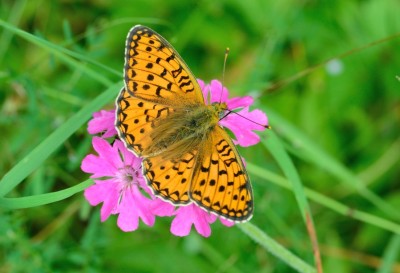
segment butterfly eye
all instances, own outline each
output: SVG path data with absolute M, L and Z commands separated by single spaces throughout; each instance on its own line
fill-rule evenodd
M 228 114 L 226 109 L 220 109 L 219 114 L 219 120 L 220 120 L 226 117 L 230 112 L 228 112 Z
M 214 106 L 215 110 L 218 114 L 218 116 L 219 120 L 220 120 L 224 118 L 232 112 L 228 110 L 226 103 L 221 103 L 215 102 L 211 104 Z

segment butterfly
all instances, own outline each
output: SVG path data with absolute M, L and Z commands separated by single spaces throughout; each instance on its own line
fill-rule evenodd
M 249 220 L 253 213 L 253 194 L 249 178 L 241 158 L 229 135 L 218 123 L 228 112 L 226 103 L 214 103 L 206 105 L 201 89 L 194 75 L 175 49 L 160 35 L 148 27 L 137 25 L 129 31 L 126 42 L 124 73 L 125 86 L 120 92 L 116 100 L 116 127 L 119 136 L 129 150 L 143 159 L 142 168 L 144 177 L 155 195 L 177 206 L 194 203 L 207 211 L 232 221 L 241 222 Z

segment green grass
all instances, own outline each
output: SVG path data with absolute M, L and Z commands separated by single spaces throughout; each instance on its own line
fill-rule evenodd
M 316 272 L 314 251 L 319 248 L 324 272 L 400 272 L 400 111 L 400 50 L 400 29 L 399 4 L 396 0 L 342 1 L 220 1 L 129 1 L 78 1 L 3 1 L 0 10 L 0 150 L 0 272 L 294 272 Z M 273 130 L 262 134 L 261 144 L 240 151 L 246 160 L 255 195 L 255 213 L 252 222 L 229 228 L 214 223 L 211 237 L 206 239 L 194 233 L 184 238 L 174 237 L 169 231 L 170 219 L 158 219 L 152 228 L 142 225 L 136 232 L 124 233 L 117 228 L 115 216 L 101 224 L 99 217 L 99 207 L 91 208 L 84 199 L 81 191 L 92 182 L 80 169 L 80 162 L 91 150 L 91 138 L 86 131 L 86 124 L 95 110 L 111 108 L 121 86 L 125 35 L 134 24 L 148 25 L 169 40 L 180 53 L 197 77 L 207 80 L 221 79 L 225 47 L 230 48 L 224 83 L 233 95 L 252 95 L 256 97 L 256 106 L 267 113 Z M 342 67 L 338 74 L 331 73 L 325 60 L 336 59 Z

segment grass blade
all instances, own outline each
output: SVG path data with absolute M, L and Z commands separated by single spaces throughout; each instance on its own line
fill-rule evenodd
M 246 234 L 258 243 L 269 252 L 283 261 L 294 269 L 298 272 L 306 273 L 315 273 L 316 270 L 299 258 L 290 252 L 285 248 L 270 237 L 256 226 L 250 223 L 243 223 L 245 224 L 235 225 L 240 229 Z
M 63 200 L 83 190 L 94 182 L 90 179 L 79 184 L 69 188 L 59 191 L 31 196 L 14 198 L 0 198 L 0 206 L 4 209 L 21 209 L 34 207 L 48 204 Z

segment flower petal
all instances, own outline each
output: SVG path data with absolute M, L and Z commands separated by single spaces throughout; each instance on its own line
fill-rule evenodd
M 139 218 L 137 212 L 137 208 L 135 208 L 135 204 L 133 196 L 128 193 L 131 191 L 127 191 L 123 196 L 121 202 L 118 209 L 119 211 L 119 215 L 117 221 L 117 226 L 122 230 L 126 232 L 133 231 L 137 229 L 139 225 Z
M 217 218 L 217 216 L 210 214 L 202 209 L 196 206 L 194 206 L 193 211 L 194 209 L 194 214 L 196 214 L 196 221 L 194 221 L 194 225 L 198 233 L 204 237 L 209 237 L 211 234 L 211 229 L 209 224 L 213 223 Z
M 92 143 L 94 149 L 104 161 L 109 163 L 116 170 L 117 170 L 125 165 L 118 151 L 118 147 L 114 146 L 111 146 L 107 141 L 102 138 L 98 137 L 93 137 Z
M 256 144 L 260 141 L 260 137 L 252 130 L 258 130 L 260 131 L 265 130 L 265 127 L 258 124 L 269 124 L 266 115 L 262 111 L 257 109 L 250 112 L 248 111 L 248 107 L 244 107 L 237 115 L 235 113 L 231 113 L 219 122 L 222 126 L 226 127 L 231 130 L 234 134 L 236 138 L 234 141 L 234 143 L 244 147 L 250 146 Z
M 98 194 L 98 192 L 102 192 L 102 190 L 101 185 L 100 185 L 95 184 L 90 186 L 84 190 L 84 196 L 89 203 L 90 205 L 95 206 L 99 204 L 104 201 L 104 197 L 103 194 Z
M 233 110 L 239 108 L 248 106 L 252 105 L 254 101 L 253 97 L 249 96 L 246 96 L 242 97 L 237 97 L 230 99 L 229 98 L 226 102 L 228 107 L 228 109 Z
M 148 205 L 149 199 L 143 197 L 138 190 L 137 187 L 132 187 L 125 190 L 120 203 L 118 207 L 119 216 L 118 217 L 117 224 L 120 229 L 126 232 L 133 231 L 137 229 L 139 224 L 139 219 L 142 218 L 143 222 L 151 227 L 154 224 L 155 218 L 144 206 Z
M 175 210 L 175 206 L 174 206 L 167 202 L 159 198 L 155 198 L 152 203 L 152 213 L 156 215 L 157 216 L 171 216 L 174 214 Z
M 135 169 L 140 169 L 142 161 L 139 157 L 136 156 L 133 152 L 128 150 L 125 146 L 123 142 L 119 140 L 115 140 L 113 147 L 117 149 L 121 155 L 122 157 L 122 159 L 126 166 L 127 165 L 128 165 Z
M 228 90 L 224 87 L 222 87 L 222 83 L 217 80 L 212 80 L 209 86 L 208 85 L 210 92 L 210 104 L 216 102 L 226 102 L 228 98 Z
M 115 183 L 108 181 L 103 181 L 103 183 L 96 184 L 89 187 L 84 191 L 84 196 L 92 206 L 98 205 L 99 203 L 103 202 L 103 205 L 101 209 L 101 221 L 105 221 L 113 212 L 116 208 L 118 200 L 118 192 L 115 186 Z
M 101 111 L 93 113 L 93 119 L 90 120 L 88 124 L 88 130 L 89 134 L 94 134 L 103 133 L 102 137 L 105 138 L 112 137 L 118 134 L 117 133 L 117 132 L 114 125 L 115 119 L 115 110 L 111 110 L 107 111 L 105 110 L 101 110 Z
M 175 213 L 176 216 L 172 222 L 171 227 L 171 233 L 177 236 L 187 236 L 190 232 L 192 224 L 194 225 L 196 229 L 199 234 L 205 237 L 209 237 L 211 234 L 211 229 L 209 224 L 213 223 L 217 218 L 216 216 L 208 213 L 194 204 L 189 204 L 191 205 L 179 207 Z
M 81 167 L 82 170 L 87 173 L 92 173 L 91 178 L 95 178 L 107 176 L 112 176 L 114 173 L 115 169 L 106 162 L 99 157 L 91 154 L 89 155 L 88 155 L 82 160 Z
M 117 172 L 119 167 L 124 165 L 121 159 L 117 149 L 112 147 L 107 141 L 99 137 L 93 137 L 92 143 L 95 150 L 100 156 L 92 155 L 87 155 L 82 161 L 81 165 L 81 169 L 85 172 L 92 174 L 91 178 L 96 178 L 105 176 L 110 177 L 115 176 L 116 172 Z
M 139 216 L 146 225 L 150 226 L 154 225 L 155 220 L 155 216 L 152 211 L 152 206 L 153 200 L 147 198 L 142 194 L 138 188 L 139 187 L 132 187 L 132 191 L 131 191 L 134 197 L 135 205 L 137 209 L 138 213 Z
M 219 217 L 221 223 L 226 226 L 229 227 L 233 227 L 231 226 L 235 225 L 235 222 L 225 219 L 220 217 L 220 219 Z
M 208 97 L 208 92 L 209 94 L 208 86 L 207 88 L 203 80 L 199 79 L 197 79 L 197 81 L 200 87 L 203 94 L 204 99 L 207 103 Z
M 192 223 L 193 222 L 186 220 L 191 217 L 190 216 L 191 211 L 186 209 L 186 206 L 184 206 L 179 208 L 176 212 L 176 215 L 171 224 L 171 228 L 170 229 L 171 233 L 175 235 L 175 236 L 179 236 L 181 237 L 189 235 L 191 229 Z

